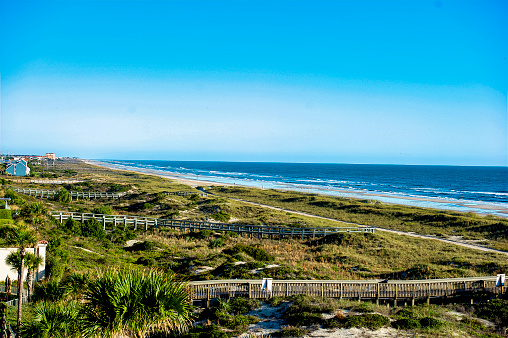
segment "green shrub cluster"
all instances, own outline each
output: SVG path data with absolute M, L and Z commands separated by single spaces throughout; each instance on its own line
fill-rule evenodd
M 141 241 L 143 242 L 138 242 L 129 247 L 126 247 L 125 250 L 128 251 L 134 252 L 141 251 L 154 251 L 159 248 L 160 248 L 162 244 L 150 241 Z
M 497 324 L 503 326 L 508 326 L 508 300 L 500 299 L 496 299 L 490 301 L 486 303 L 480 304 L 477 307 L 476 311 L 476 315 L 480 318 L 491 320 Z
M 226 254 L 231 255 L 235 255 L 242 252 L 248 255 L 254 259 L 260 261 L 274 261 L 275 257 L 271 255 L 268 254 L 264 249 L 258 248 L 252 246 L 239 243 L 232 247 L 223 251 Z
M 219 239 L 213 239 L 209 241 L 208 246 L 211 248 L 217 248 L 224 247 L 225 245 L 224 241 L 222 239 L 218 238 Z
M 231 215 L 230 215 L 227 213 L 220 211 L 216 213 L 211 215 L 212 218 L 217 221 L 222 222 L 229 222 L 230 218 L 231 220 Z
M 368 328 L 372 330 L 377 330 L 382 327 L 390 324 L 390 319 L 382 315 L 378 314 L 369 313 L 369 314 L 356 315 L 347 317 L 345 322 L 345 326 L 351 328 L 351 327 Z
M 124 230 L 120 228 L 116 227 L 108 236 L 112 243 L 120 244 L 121 245 L 125 244 L 127 241 L 132 240 L 137 238 L 137 236 L 135 232 L 130 230 Z
M 481 322 L 476 319 L 468 317 L 465 317 L 461 319 L 461 322 L 469 327 L 474 330 L 483 330 L 486 328 Z
M 395 328 L 408 330 L 412 330 L 416 329 L 421 328 L 421 325 L 419 320 L 414 318 L 402 318 L 392 323 L 392 326 Z
M 196 326 L 192 326 L 189 331 L 181 334 L 175 333 L 169 335 L 165 334 L 159 334 L 161 335 L 154 334 L 150 335 L 150 338 L 167 338 L 165 337 L 174 338 L 230 338 L 233 333 L 229 333 L 222 331 L 218 325 L 212 324 L 210 325 Z
M 100 222 L 95 219 L 91 219 L 87 220 L 83 223 L 81 223 L 73 219 L 69 218 L 66 222 L 63 227 L 65 231 L 74 235 L 86 237 L 91 237 L 99 239 L 102 239 L 106 238 L 106 233 L 103 228 L 103 226 Z
M 330 313 L 334 311 L 336 303 L 333 300 L 303 295 L 296 295 L 289 298 L 292 302 L 283 315 L 287 323 L 294 326 L 305 326 L 315 324 L 321 324 L 325 322 L 322 316 L 322 313 Z
M 305 329 L 292 326 L 286 326 L 281 329 L 281 331 L 276 332 L 271 336 L 276 337 L 302 337 L 306 335 L 309 331 Z
M 230 304 L 231 312 L 234 314 L 241 314 L 239 315 L 245 314 L 251 311 L 260 307 L 262 302 L 257 299 L 252 299 L 241 297 L 236 297 L 232 299 L 231 298 Z
M 68 190 L 65 189 L 65 188 L 61 188 L 54 196 L 53 199 L 58 202 L 63 203 L 69 203 L 71 200 L 71 195 Z
M 94 214 L 107 214 L 105 215 L 113 214 L 113 212 L 111 208 L 107 206 L 98 206 L 94 208 L 93 211 Z
M 0 209 L 0 219 L 12 219 L 12 210 L 2 209 Z
M 229 314 L 224 311 L 219 311 L 216 313 L 217 321 L 220 325 L 238 332 L 242 332 L 245 331 L 248 325 L 259 322 L 259 320 L 257 317 L 248 315 L 233 315 Z

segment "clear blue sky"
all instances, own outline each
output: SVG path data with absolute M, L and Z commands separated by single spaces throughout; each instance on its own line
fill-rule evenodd
M 40 1 L 0 0 L 1 56 L 1 150 L 29 154 L 55 153 L 59 156 L 77 156 L 85 158 L 304 162 L 481 165 L 507 165 L 508 15 L 508 1 L 380 1 Z

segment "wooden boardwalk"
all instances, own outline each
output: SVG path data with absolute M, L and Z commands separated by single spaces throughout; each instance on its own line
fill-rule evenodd
M 198 195 L 203 197 L 207 197 L 208 195 L 208 194 L 201 192 L 194 192 L 182 191 L 180 192 L 163 192 L 164 195 L 171 196 L 171 195 L 184 196 Z
M 240 234 L 246 234 L 251 237 L 256 236 L 259 238 L 276 238 L 280 239 L 285 238 L 313 238 L 338 233 L 375 233 L 377 229 L 370 227 L 352 227 L 318 228 L 302 228 L 278 227 L 254 225 L 204 222 L 196 221 L 165 219 L 124 215 L 111 215 L 57 211 L 50 211 L 50 214 L 62 223 L 71 218 L 77 221 L 84 222 L 91 219 L 95 219 L 103 224 L 104 230 L 112 229 L 116 227 L 123 227 L 125 231 L 129 228 L 136 230 L 140 228 L 145 230 L 151 230 L 159 228 L 166 228 L 183 231 L 208 230 L 219 232 L 224 231 L 234 232 Z
M 29 183 L 38 184 L 72 184 L 84 182 L 83 180 L 72 180 L 52 179 L 25 179 L 13 177 L 7 177 L 8 180 L 18 183 L 31 184 Z
M 215 298 L 234 297 L 243 297 L 265 299 L 277 296 L 284 297 L 301 294 L 311 296 L 355 300 L 371 300 L 379 304 L 379 301 L 392 301 L 396 304 L 403 303 L 414 305 L 417 300 L 425 300 L 428 304 L 432 298 L 440 298 L 463 297 L 472 299 L 476 295 L 486 294 L 497 295 L 506 294 L 507 286 L 496 286 L 496 275 L 486 277 L 458 278 L 426 280 L 399 280 L 395 281 L 377 280 L 358 281 L 350 280 L 272 280 L 272 290 L 262 290 L 262 280 L 217 280 L 197 281 L 189 283 L 193 294 L 193 300 L 203 300 L 208 301 Z
M 87 192 L 69 191 L 71 196 L 71 200 L 88 199 L 95 199 L 102 198 L 113 199 L 117 199 L 127 194 L 125 193 L 120 193 L 98 192 Z M 59 190 L 26 188 L 10 187 L 13 191 L 31 196 L 42 198 L 53 198 L 58 191 Z

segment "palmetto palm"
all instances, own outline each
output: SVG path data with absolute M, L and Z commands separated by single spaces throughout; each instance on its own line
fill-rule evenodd
M 173 273 L 167 274 L 157 270 L 153 270 L 149 272 L 141 271 L 125 271 L 109 270 L 99 274 L 98 278 L 88 284 L 88 288 L 84 293 L 83 315 L 81 319 L 83 328 L 83 335 L 90 337 L 113 337 L 117 335 L 125 335 L 131 337 L 145 337 L 148 333 L 162 331 L 162 332 L 179 331 L 187 328 L 191 321 L 192 315 L 192 306 L 190 302 L 191 292 L 186 282 L 177 279 Z
M 72 301 L 65 303 L 56 303 L 43 301 L 35 304 L 32 313 L 32 317 L 29 323 L 22 328 L 23 338 L 62 338 L 81 337 L 79 326 L 79 321 L 80 307 L 78 301 Z
M 12 245 L 18 248 L 20 259 L 20 266 L 18 272 L 18 310 L 17 327 L 18 333 L 17 335 L 19 338 L 21 326 L 22 301 L 23 293 L 23 288 L 24 266 L 26 253 L 26 248 L 35 246 L 37 242 L 37 235 L 35 231 L 27 225 L 23 223 L 19 223 L 17 224 L 7 224 L 0 227 L 0 236 L 4 238 L 8 244 Z
M 28 287 L 27 292 L 28 297 L 30 301 L 30 298 L 32 293 L 33 285 L 34 273 L 37 269 L 43 262 L 43 258 L 30 253 L 26 253 L 25 260 L 25 267 L 28 271 L 27 279 L 27 283 Z M 15 268 L 18 272 L 18 275 L 21 267 L 21 255 L 19 251 L 15 251 L 17 252 L 13 252 L 7 256 L 6 261 L 7 264 Z

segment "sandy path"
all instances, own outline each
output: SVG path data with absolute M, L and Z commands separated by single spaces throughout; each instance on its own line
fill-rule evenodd
M 445 239 L 427 235 L 422 235 L 414 233 L 394 230 L 379 227 L 375 227 L 377 231 L 383 231 L 395 234 L 427 239 L 435 240 L 448 243 L 482 251 L 498 253 L 503 254 L 508 256 L 508 252 L 491 248 L 486 247 L 479 245 L 462 242 L 453 240 Z M 290 210 L 286 209 L 263 204 L 248 201 L 229 197 L 225 197 L 233 200 L 253 205 L 271 209 L 275 210 L 282 211 L 304 216 L 318 218 L 338 222 L 344 224 L 357 226 L 362 227 L 371 227 L 371 226 L 362 224 L 347 222 L 331 218 L 319 216 L 302 212 Z M 203 190 L 202 191 L 208 194 L 214 195 L 210 193 Z

